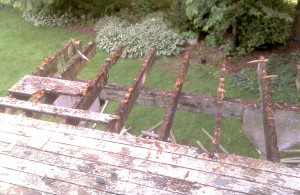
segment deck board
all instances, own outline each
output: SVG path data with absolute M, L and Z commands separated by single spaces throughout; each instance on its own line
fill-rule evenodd
M 0 186 L 0 194 L 5 192 L 12 186 L 17 189 L 27 189 L 40 191 L 46 194 L 68 194 L 70 189 L 79 192 L 104 194 L 104 193 L 135 194 L 201 194 L 205 193 L 214 194 L 274 193 L 285 194 L 300 194 L 300 169 L 258 160 L 231 155 L 213 159 L 208 158 L 207 154 L 197 154 L 195 148 L 156 141 L 150 141 L 129 136 L 121 136 L 117 134 L 66 125 L 61 125 L 54 123 L 4 114 L 0 114 L 0 184 L 4 182 L 7 187 Z M 49 139 L 41 149 L 28 147 L 28 143 L 36 136 L 49 136 Z M 16 138 L 17 143 L 10 153 L 2 150 L 9 145 Z M 94 180 L 99 174 L 106 180 L 106 184 L 99 184 Z M 112 174 L 118 175 L 116 179 L 112 179 Z M 30 183 L 29 179 L 35 181 Z

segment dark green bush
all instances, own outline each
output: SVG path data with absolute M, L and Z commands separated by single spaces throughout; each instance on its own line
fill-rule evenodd
M 297 71 L 296 65 L 300 63 L 300 52 L 295 52 L 288 55 L 274 56 L 271 58 L 267 64 L 267 69 L 268 75 L 278 75 L 278 79 L 270 81 L 270 89 L 271 93 L 272 101 L 277 102 L 295 104 L 300 104 L 300 96 L 296 88 L 296 84 L 295 83 Z M 258 78 L 256 69 L 253 68 L 249 69 L 249 68 L 241 71 L 238 75 L 240 81 L 232 80 L 232 84 L 236 86 L 239 89 L 250 91 L 257 94 L 259 93 L 257 77 Z
M 262 0 L 258 1 L 254 0 L 240 0 L 234 1 L 212 0 L 187 0 L 187 7 L 186 12 L 188 17 L 193 21 L 195 26 L 207 32 L 208 33 L 207 40 L 210 44 L 217 46 L 224 44 L 228 45 L 228 51 L 232 52 L 236 55 L 241 55 L 249 52 L 257 48 L 264 48 L 264 47 L 276 44 L 285 44 L 290 35 L 291 29 L 291 25 L 293 21 L 293 9 L 287 1 L 283 0 L 272 1 L 268 0 Z M 229 39 L 230 35 L 234 38 Z M 233 47 L 230 43 L 234 43 Z

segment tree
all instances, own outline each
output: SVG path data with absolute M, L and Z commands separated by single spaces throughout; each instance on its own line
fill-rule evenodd
M 186 4 L 187 4 L 186 14 L 194 23 L 199 28 L 208 33 L 207 41 L 213 45 L 217 46 L 225 44 L 228 52 L 240 55 L 251 51 L 257 48 L 262 48 L 274 44 L 285 44 L 290 34 L 290 28 L 293 21 L 289 4 L 282 0 L 273 1 L 269 0 L 262 0 L 258 1 L 254 0 L 187 0 Z
M 298 40 L 300 40 L 300 0 L 298 0 L 296 7 L 295 14 L 295 21 L 294 25 L 295 29 L 295 38 Z

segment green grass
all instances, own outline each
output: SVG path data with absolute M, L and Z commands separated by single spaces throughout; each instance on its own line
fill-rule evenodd
M 12 85 L 22 77 L 34 71 L 36 67 L 42 63 L 43 59 L 51 55 L 62 46 L 63 42 L 71 38 L 75 38 L 83 41 L 84 45 L 90 40 L 94 40 L 94 36 L 86 36 L 78 32 L 71 31 L 64 28 L 52 28 L 36 27 L 29 23 L 24 22 L 21 17 L 21 13 L 16 10 L 0 8 L 0 65 L 1 69 L 0 76 L 1 81 L 0 90 L 0 95 L 3 96 Z M 206 147 L 210 148 L 211 142 L 201 131 L 202 127 L 212 134 L 214 128 L 215 116 L 196 113 L 191 113 L 177 110 L 173 126 L 176 138 L 179 143 L 189 145 L 196 146 L 196 141 L 199 140 L 204 143 Z M 191 63 L 183 90 L 189 92 L 201 93 L 215 96 L 218 84 L 218 70 L 209 64 L 207 65 Z M 231 152 L 239 155 L 257 157 L 257 154 L 254 147 L 241 131 L 242 127 L 242 120 L 232 119 L 224 119 L 222 122 L 222 145 Z M 146 87 L 152 87 L 171 90 L 176 82 L 178 72 L 183 60 L 183 56 L 167 58 L 158 59 L 153 68 L 146 83 Z M 152 107 L 148 107 L 135 105 L 126 123 L 133 127 L 132 133 L 138 135 L 141 130 L 145 130 L 155 125 L 164 118 L 165 109 Z M 109 82 L 120 83 L 130 85 L 137 74 L 143 62 L 141 59 L 120 59 L 109 72 Z M 97 55 L 78 77 L 82 79 L 89 79 L 93 78 L 102 66 L 108 54 L 103 52 L 97 51 Z M 245 95 L 227 85 L 225 96 L 238 98 L 247 96 L 248 98 L 255 97 L 251 94 Z M 105 113 L 114 113 L 118 107 L 118 103 L 111 101 Z

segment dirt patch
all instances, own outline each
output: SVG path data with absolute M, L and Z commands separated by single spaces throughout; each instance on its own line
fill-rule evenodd
M 73 26 L 68 26 L 66 27 L 67 29 L 80 32 L 85 35 L 95 35 L 96 33 L 96 32 L 93 28 L 92 26 L 87 26 L 75 25 L 71 25 Z
M 298 41 L 290 41 L 287 46 L 279 46 L 266 50 L 260 50 L 262 51 L 257 50 L 247 54 L 245 56 L 235 59 L 227 59 L 227 66 L 226 68 L 227 72 L 231 73 L 235 73 L 240 71 L 245 68 L 251 67 L 256 68 L 258 64 L 248 64 L 247 62 L 259 59 L 261 55 L 268 59 L 269 58 L 273 55 L 283 55 L 288 54 L 295 51 L 300 51 L 300 42 Z M 221 57 L 222 55 L 222 47 L 216 48 L 214 48 L 210 46 L 208 46 L 203 43 L 198 43 L 198 44 L 185 48 L 189 51 L 194 54 L 192 54 L 191 63 L 199 64 L 201 63 L 205 63 L 213 60 L 217 57 Z

